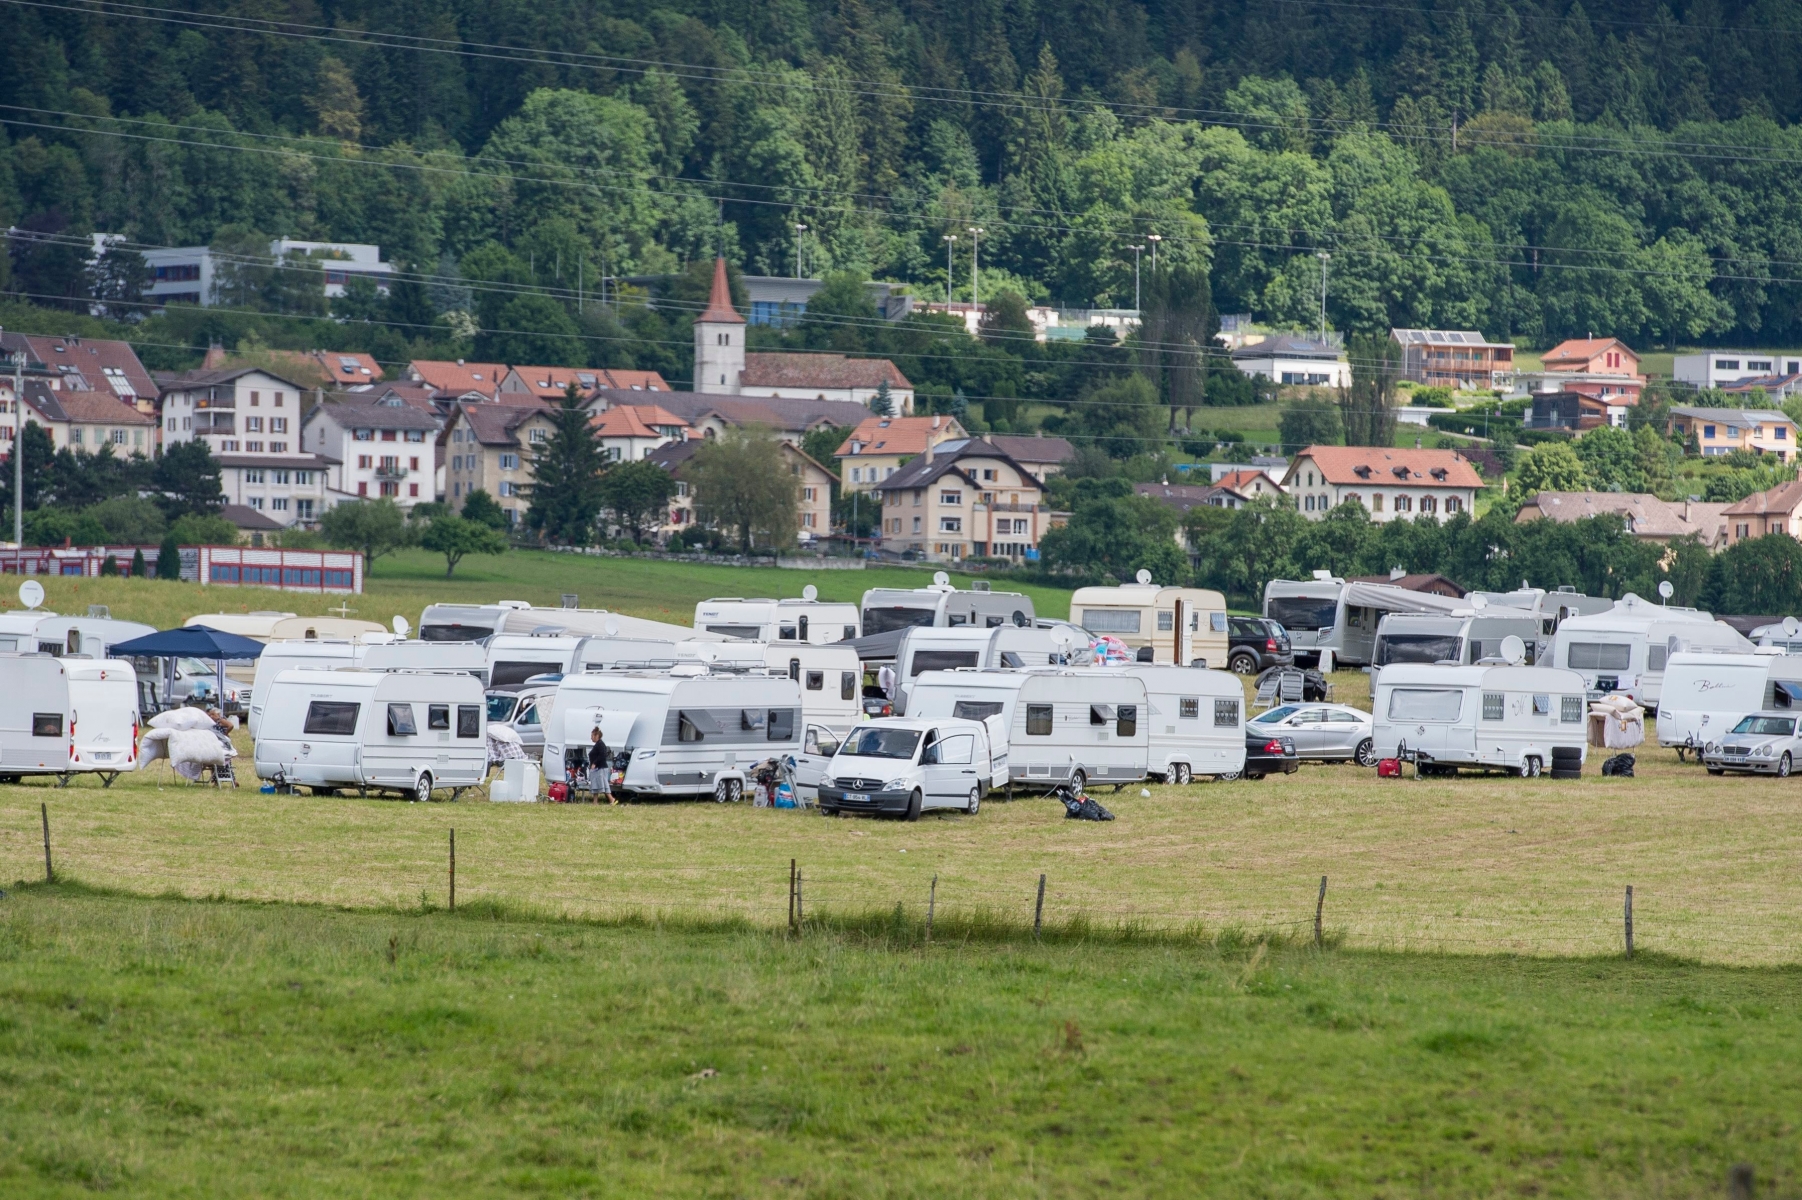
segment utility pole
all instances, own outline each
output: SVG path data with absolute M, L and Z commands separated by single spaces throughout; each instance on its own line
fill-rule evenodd
M 980 227 L 971 226 L 968 230 L 972 236 L 972 305 L 974 309 L 980 307 L 979 292 L 979 239 L 984 230 Z
M 947 270 L 946 301 L 948 308 L 952 302 L 953 294 L 954 270 L 954 262 L 953 258 L 955 241 L 959 239 L 957 234 L 947 234 L 942 236 L 947 245 Z
M 795 253 L 795 276 L 798 280 L 803 277 L 802 257 L 803 249 L 803 236 L 808 226 L 803 223 L 797 223 L 793 226 L 796 232 Z
M 14 517 L 14 545 L 22 549 L 23 497 L 23 411 L 22 374 L 26 361 L 25 351 L 22 347 L 11 355 L 13 374 L 12 390 L 13 394 L 14 434 L 12 441 Z
M 1135 298 L 1134 311 L 1139 312 L 1141 305 L 1141 288 L 1140 265 L 1142 252 L 1146 247 L 1142 244 L 1135 244 L 1128 247 L 1135 253 Z
M 1331 257 L 1330 253 L 1323 251 L 1317 251 L 1317 256 L 1321 264 L 1320 315 L 1320 341 L 1324 345 L 1326 338 L 1326 305 L 1328 266 Z
M 1157 272 L 1157 260 L 1158 244 L 1162 240 L 1162 235 L 1154 233 L 1147 234 L 1147 239 L 1151 244 L 1152 266 L 1154 274 Z

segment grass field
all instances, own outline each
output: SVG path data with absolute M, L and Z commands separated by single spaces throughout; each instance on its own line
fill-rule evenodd
M 1795 1125 L 1802 1101 L 1794 1048 L 1802 1030 L 1795 971 L 1711 968 L 1659 959 L 1549 962 L 1095 938 L 923 943 L 918 925 L 892 923 L 790 939 L 760 931 L 545 924 L 488 912 L 405 914 L 119 898 L 40 886 L 0 900 L 0 1183 L 7 1196 L 839 1196 L 1678 1197 L 1722 1195 L 1730 1163 L 1753 1163 L 1767 1195 L 1792 1195 L 1802 1176 Z

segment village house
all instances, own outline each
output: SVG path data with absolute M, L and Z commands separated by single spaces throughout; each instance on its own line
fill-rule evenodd
M 590 423 L 601 443 L 604 455 L 612 462 L 644 460 L 659 447 L 684 440 L 688 434 L 686 422 L 659 406 L 647 404 L 642 406 L 622 405 L 609 407 L 591 416 Z
M 780 452 L 789 469 L 798 478 L 797 537 L 803 543 L 829 536 L 832 530 L 831 496 L 839 478 L 795 445 L 781 441 Z M 652 450 L 645 460 L 668 472 L 675 480 L 675 491 L 669 502 L 667 517 L 659 531 L 660 536 L 666 537 L 691 527 L 697 522 L 696 493 L 685 469 L 704 443 L 704 438 L 674 441 Z
M 1341 342 L 1300 335 L 1276 334 L 1240 346 L 1229 353 L 1233 366 L 1244 375 L 1265 378 L 1280 385 L 1341 388 L 1351 386 L 1351 371 Z
M 439 455 L 448 459 L 446 501 L 454 511 L 460 511 L 470 492 L 481 488 L 499 504 L 511 524 L 517 525 L 530 506 L 524 490 L 530 482 L 533 451 L 553 436 L 554 424 L 549 407 L 541 404 L 506 405 L 462 402 L 455 405 L 439 436 Z
M 689 392 L 674 392 L 657 395 L 657 405 L 685 422 L 696 437 L 714 439 L 731 428 L 763 428 L 782 441 L 798 445 L 814 430 L 827 427 L 852 428 L 871 415 L 864 405 L 834 399 L 752 398 Z M 608 404 L 644 402 L 644 394 L 597 391 L 589 404 L 591 413 Z
M 436 501 L 438 420 L 392 395 L 377 399 L 346 398 L 315 405 L 304 420 L 303 446 L 327 461 L 328 487 L 333 503 L 348 499 L 390 498 L 406 509 L 423 501 Z
M 269 358 L 297 381 L 316 381 L 320 385 L 342 390 L 374 386 L 382 380 L 384 371 L 371 354 L 320 350 L 300 351 L 276 350 L 266 352 Z
M 874 490 L 882 505 L 877 536 L 880 547 L 891 552 L 913 552 L 931 561 L 956 561 L 971 557 L 990 557 L 1037 561 L 1039 544 L 1051 521 L 1038 480 L 1031 471 L 983 439 L 971 438 L 928 446 L 922 455 L 876 485 Z
M 671 391 L 670 386 L 657 371 L 595 368 L 577 368 L 546 366 L 514 366 L 504 370 L 495 397 L 502 402 L 514 402 L 517 397 L 530 397 L 544 403 L 555 403 L 561 400 L 572 382 L 584 398 L 599 388 L 627 391 Z
M 1795 451 L 1797 440 L 1797 425 L 1783 412 L 1768 410 L 1673 406 L 1670 411 L 1671 428 L 1680 436 L 1693 443 L 1702 457 L 1720 456 L 1739 450 L 1769 453 L 1786 462 Z
M 1046 436 L 1041 430 L 1031 436 L 989 433 L 983 439 L 1010 456 L 1015 461 L 1028 469 L 1042 485 L 1050 476 L 1060 473 L 1075 457 L 1075 446 L 1063 437 Z
M 1532 391 L 1571 392 L 1602 401 L 1610 409 L 1624 410 L 1637 404 L 1646 384 L 1646 378 L 1639 370 L 1640 356 L 1618 338 L 1587 338 L 1566 340 L 1541 356 L 1542 370 L 1522 378 Z M 1622 423 L 1611 418 L 1610 423 Z
M 1374 524 L 1426 515 L 1442 521 L 1458 513 L 1471 513 L 1482 479 L 1473 466 L 1454 450 L 1407 450 L 1370 447 L 1310 446 L 1293 457 L 1283 480 L 1284 490 L 1295 499 L 1303 515 L 1317 520 L 1348 499 L 1364 506 Z
M 508 369 L 504 364 L 433 360 L 413 360 L 407 365 L 403 381 L 425 386 L 437 393 L 460 399 L 475 397 L 485 400 L 493 400 Z
M 1463 390 L 1507 389 L 1512 385 L 1514 376 L 1514 346 L 1510 343 L 1489 341 L 1478 331 L 1408 329 L 1392 328 L 1391 337 L 1404 351 L 1403 377 L 1425 386 L 1440 386 Z
M 1569 523 L 1601 515 L 1620 519 L 1631 536 L 1665 545 L 1677 538 L 1694 536 L 1711 551 L 1723 548 L 1726 543 L 1725 511 L 1730 505 L 1697 501 L 1666 502 L 1651 494 L 1612 492 L 1560 492 L 1540 491 L 1524 502 L 1515 517 L 1516 524 L 1544 518 Z
M 164 447 L 195 440 L 208 446 L 221 468 L 221 482 L 228 503 L 242 504 L 285 525 L 314 523 L 326 505 L 329 461 L 304 449 L 300 437 L 304 387 L 291 379 L 254 366 L 203 368 L 163 380 L 161 435 Z
M 24 421 L 45 428 L 55 448 L 96 453 L 108 447 L 121 458 L 135 453 L 153 457 L 156 451 L 156 419 L 119 400 L 110 392 L 55 389 L 45 379 L 24 379 Z M 7 392 L 10 396 L 10 375 L 7 381 Z
M 927 446 L 969 437 L 968 432 L 956 418 L 950 416 L 889 417 L 871 415 L 862 420 L 835 452 L 847 490 L 867 491 L 878 482 L 894 474 L 905 462 L 923 453 Z
M 1223 474 L 1213 480 L 1214 486 L 1224 488 L 1246 500 L 1272 499 L 1285 494 L 1281 483 L 1266 470 L 1254 468 L 1241 468 Z
M 1725 544 L 1730 546 L 1738 542 L 1771 534 L 1783 534 L 1802 539 L 1802 482 L 1790 481 L 1748 496 L 1723 508 L 1721 516 L 1725 527 Z

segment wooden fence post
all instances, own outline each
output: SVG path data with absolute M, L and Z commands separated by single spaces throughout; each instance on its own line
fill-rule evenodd
M 1034 928 L 1035 941 L 1041 938 L 1042 918 L 1046 881 L 1046 876 L 1042 873 L 1039 877 L 1037 889 L 1037 896 L 1035 905 Z
M 925 940 L 929 945 L 932 939 L 936 891 L 936 872 L 931 881 L 929 892 L 929 899 L 925 933 Z
M 1323 917 L 1324 901 L 1327 890 L 1328 882 L 1327 876 L 1323 875 L 1320 881 L 1316 912 L 1314 920 L 1314 943 L 1317 949 L 1323 945 Z
M 1626 958 L 1632 959 L 1634 951 L 1633 895 L 1633 885 L 1627 885 L 1625 891 L 1624 912 L 1625 954 Z
M 798 933 L 796 914 L 796 860 L 791 858 L 789 882 L 788 905 L 788 919 L 789 931 L 792 936 Z
M 1752 1200 L 1754 1193 L 1754 1178 L 1753 1169 L 1750 1164 L 1736 1164 L 1730 1169 L 1729 1184 L 1729 1195 L 1732 1200 Z
M 51 884 L 54 880 L 47 812 L 47 804 L 41 803 L 40 808 L 41 814 L 45 872 L 45 882 Z
M 456 906 L 456 851 L 454 826 L 449 831 L 449 911 L 454 913 Z

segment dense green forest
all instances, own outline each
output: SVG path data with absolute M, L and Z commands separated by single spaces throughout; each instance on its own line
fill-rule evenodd
M 493 0 L 267 0 L 170 10 L 9 4 L 10 71 L 0 77 L 0 224 L 17 225 L 0 285 L 39 304 L 89 295 L 84 235 L 102 229 L 150 246 L 234 241 L 255 233 L 381 243 L 390 258 L 435 278 L 385 306 L 365 305 L 366 340 L 395 357 L 425 344 L 487 352 L 523 347 L 470 343 L 476 328 L 585 334 L 558 354 L 685 373 L 684 328 L 594 312 L 595 276 L 668 273 L 721 248 L 748 272 L 850 271 L 944 292 L 947 233 L 956 233 L 954 292 L 968 296 L 969 226 L 980 226 L 984 287 L 1080 306 L 1132 303 L 1135 246 L 1155 233 L 1161 263 L 1207 269 L 1215 308 L 1308 327 L 1319 308 L 1320 249 L 1331 253 L 1328 320 L 1342 330 L 1451 325 L 1536 341 L 1606 331 L 1645 345 L 1700 339 L 1802 341 L 1802 219 L 1793 172 L 1802 155 L 1799 3 L 1384 5 L 1243 2 L 795 0 L 755 5 Z

